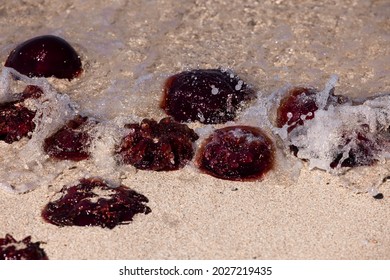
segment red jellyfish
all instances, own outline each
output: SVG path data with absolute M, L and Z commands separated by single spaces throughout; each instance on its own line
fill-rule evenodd
M 65 40 L 59 37 L 51 35 L 45 35 L 43 36 L 35 37 L 20 44 L 10 52 L 4 66 L 13 68 L 22 74 L 32 77 L 49 77 L 53 76 L 57 78 L 70 80 L 79 76 L 82 71 L 82 66 L 80 57 L 73 47 Z
M 244 103 L 254 98 L 255 94 L 254 90 L 235 75 L 229 71 L 225 71 L 218 69 L 199 69 L 197 70 L 185 71 L 172 76 L 166 81 L 163 99 L 161 105 L 165 112 L 179 122 L 190 122 L 197 121 L 208 124 L 224 123 L 235 119 L 237 113 Z
M 152 119 L 145 119 L 140 123 L 127 124 L 126 128 L 130 129 L 129 133 L 123 138 L 116 152 L 120 163 L 125 164 L 130 164 L 139 169 L 159 171 L 168 171 L 180 169 L 186 165 L 194 156 L 193 142 L 198 139 L 198 135 L 191 129 L 187 125 L 176 122 L 171 118 L 167 116 L 158 122 Z
M 200 170 L 208 174 L 218 178 L 229 180 L 239 181 L 261 179 L 269 171 L 274 167 L 274 148 L 271 140 L 258 128 L 247 126 L 233 126 L 216 130 L 204 142 L 198 153 L 197 160 L 197 164 Z
M 40 246 L 41 242 L 31 242 L 31 236 L 29 236 L 20 241 L 15 240 L 10 234 L 6 234 L 5 238 L 0 238 L 0 260 L 47 260 L 48 258 L 44 250 Z
M 120 224 L 127 224 L 133 220 L 134 215 L 143 213 L 148 214 L 152 210 L 144 204 L 149 201 L 145 196 L 123 185 L 116 187 L 109 186 L 105 181 L 98 178 L 89 178 L 87 179 L 81 179 L 78 184 L 67 187 L 63 187 L 60 193 L 62 194 L 60 198 L 47 204 L 41 213 L 45 221 L 58 226 L 99 226 L 111 229 Z

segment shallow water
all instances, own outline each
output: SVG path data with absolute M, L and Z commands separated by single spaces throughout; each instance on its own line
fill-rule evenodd
M 180 172 L 157 172 L 137 171 L 133 168 L 119 169 L 109 160 L 107 146 L 116 141 L 110 135 L 119 135 L 124 131 L 115 129 L 128 118 L 149 117 L 160 118 L 165 115 L 158 107 L 165 78 L 182 70 L 196 68 L 231 68 L 245 81 L 253 85 L 258 91 L 258 98 L 250 109 L 244 111 L 237 123 L 264 126 L 267 133 L 273 135 L 269 125 L 267 106 L 273 107 L 273 98 L 290 85 L 309 85 L 322 90 L 334 73 L 338 78 L 335 93 L 357 98 L 390 93 L 389 67 L 390 7 L 388 0 L 376 1 L 353 0 L 341 1 L 252 1 L 169 1 L 163 0 L 105 1 L 19 0 L 0 4 L 0 59 L 4 61 L 13 47 L 29 38 L 44 34 L 58 35 L 70 42 L 81 55 L 85 71 L 81 77 L 70 82 L 48 79 L 58 92 L 66 93 L 81 111 L 102 121 L 101 131 L 111 129 L 104 140 L 95 144 L 95 157 L 88 164 L 58 163 L 49 165 L 41 155 L 32 154 L 43 164 L 21 165 L 29 157 L 16 158 L 24 148 L 28 150 L 28 142 L 22 140 L 11 147 L 1 141 L 0 161 L 4 164 L 0 171 L 0 178 L 11 178 L 20 183 L 18 192 L 38 187 L 35 191 L 22 195 L 13 195 L 2 192 L 2 234 L 11 233 L 18 239 L 32 234 L 34 241 L 45 241 L 44 247 L 50 258 L 63 259 L 198 259 L 303 258 L 338 259 L 389 258 L 389 238 L 384 229 L 389 227 L 388 198 L 388 183 L 381 186 L 390 169 L 384 163 L 371 168 L 356 168 L 338 177 L 319 170 L 309 170 L 308 164 L 289 156 L 280 148 L 277 155 L 278 169 L 266 176 L 265 181 L 240 183 L 221 180 L 196 172 L 191 164 Z M 97 174 L 114 181 L 119 180 L 150 198 L 151 215 L 137 219 L 131 224 L 109 231 L 98 228 L 58 228 L 44 223 L 38 215 L 55 191 L 84 177 Z M 194 124 L 200 138 L 197 145 L 214 130 L 213 126 Z M 366 195 L 355 195 L 344 187 L 374 195 L 381 190 L 386 199 L 375 200 Z M 275 136 L 277 147 L 284 147 Z
M 19 23 L 2 29 L 1 59 L 5 60 L 10 50 L 19 43 L 36 35 L 53 34 L 67 39 L 82 56 L 84 74 L 71 82 L 48 78 L 58 92 L 66 93 L 84 114 L 97 118 L 104 122 L 120 117 L 145 117 L 159 119 L 165 115 L 159 107 L 164 80 L 171 74 L 191 68 L 213 68 L 222 67 L 232 69 L 258 90 L 259 99 L 252 109 L 245 110 L 239 123 L 251 123 L 273 130 L 266 119 L 269 108 L 264 108 L 261 98 L 267 98 L 289 85 L 309 85 L 322 89 L 332 74 L 337 74 L 340 83 L 336 86 L 336 94 L 358 97 L 364 97 L 390 92 L 389 71 L 389 49 L 385 47 L 390 43 L 389 15 L 390 7 L 386 1 L 344 1 L 335 5 L 323 2 L 314 4 L 310 1 L 301 1 L 298 6 L 288 1 L 258 1 L 232 2 L 222 6 L 223 1 L 186 1 L 173 4 L 165 1 L 114 1 L 108 8 L 103 1 L 93 4 L 80 1 L 65 4 L 62 0 L 38 3 L 28 2 L 22 5 L 2 5 L 0 23 L 4 26 L 9 19 L 17 16 Z M 99 162 L 107 162 L 102 155 Z
M 168 75 L 189 68 L 211 68 L 222 67 L 231 68 L 266 95 L 287 84 L 305 84 L 321 88 L 332 73 L 341 77 L 335 93 L 351 96 L 367 96 L 390 91 L 389 49 L 390 37 L 389 17 L 390 11 L 388 1 L 344 1 L 336 4 L 331 1 L 316 3 L 301 0 L 297 6 L 294 1 L 230 1 L 225 6 L 223 1 L 181 1 L 174 4 L 168 1 L 144 1 L 113 1 L 108 7 L 104 1 L 96 1 L 92 4 L 84 1 L 43 1 L 39 3 L 24 1 L 21 5 L 6 3 L 1 10 L 0 25 L 5 26 L 2 30 L 1 59 L 5 60 L 8 53 L 16 44 L 37 35 L 52 34 L 63 37 L 73 44 L 82 56 L 85 72 L 78 80 L 57 85 L 63 91 L 68 93 L 88 113 L 110 118 L 120 114 L 134 113 L 138 115 L 160 117 L 162 113 L 157 109 L 161 92 L 161 84 Z M 16 19 L 18 24 L 8 25 L 9 19 Z

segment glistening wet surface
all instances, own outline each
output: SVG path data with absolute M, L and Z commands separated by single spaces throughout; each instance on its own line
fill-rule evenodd
M 330 1 L 278 1 L 187 1 L 176 3 L 169 1 L 115 1 L 108 6 L 104 1 L 54 1 L 5 3 L 0 10 L 1 39 L 0 56 L 3 63 L 16 45 L 32 37 L 45 34 L 56 35 L 68 40 L 80 55 L 85 72 L 71 81 L 48 78 L 55 91 L 46 86 L 43 90 L 56 100 L 58 112 L 69 112 L 69 115 L 49 115 L 54 123 L 44 131 L 49 136 L 59 125 L 56 121 L 70 119 L 79 112 L 99 120 L 98 139 L 93 152 L 97 156 L 87 163 L 58 162 L 54 165 L 20 165 L 20 150 L 33 151 L 33 145 L 25 138 L 11 146 L 0 142 L 3 153 L 0 158 L 4 164 L 1 173 L 29 188 L 35 182 L 37 189 L 27 194 L 17 195 L 2 192 L 1 203 L 4 208 L 0 225 L 18 241 L 31 234 L 33 240 L 45 242 L 45 250 L 51 258 L 152 258 L 389 258 L 390 241 L 382 229 L 389 227 L 390 215 L 386 202 L 389 192 L 385 178 L 389 175 L 386 165 L 365 169 L 353 169 L 342 178 L 315 169 L 309 170 L 306 162 L 284 156 L 280 151 L 275 155 L 278 166 L 260 182 L 231 182 L 200 173 L 191 165 L 178 171 L 165 173 L 113 168 L 115 160 L 110 158 L 108 146 L 113 146 L 123 133 L 115 127 L 128 123 L 139 123 L 144 117 L 159 120 L 166 116 L 160 105 L 164 80 L 175 73 L 193 69 L 231 69 L 258 92 L 258 97 L 251 105 L 255 109 L 239 113 L 238 125 L 267 126 L 266 108 L 259 106 L 261 101 L 290 86 L 312 87 L 322 91 L 334 73 L 338 76 L 335 94 L 358 98 L 389 93 L 389 1 L 346 1 L 334 3 Z M 93 228 L 57 228 L 37 218 L 51 194 L 87 175 L 95 175 L 96 171 L 105 178 L 118 180 L 149 198 L 152 213 L 139 219 L 137 215 L 131 225 L 118 226 L 108 234 L 113 238 L 107 239 L 107 229 Z M 384 198 L 376 201 L 369 195 L 358 195 L 347 188 L 364 172 L 382 184 L 371 186 L 363 179 L 358 184 L 366 190 L 376 186 Z M 213 131 L 214 127 L 195 124 L 192 128 L 201 136 L 196 146 Z M 90 245 L 101 250 L 92 252 L 85 247 L 85 236 L 88 232 Z M 21 158 L 40 159 L 40 155 L 30 153 Z M 77 107 L 61 107 L 61 104 L 77 104 Z M 237 234 L 237 228 L 246 228 L 245 232 Z M 131 244 L 131 248 L 123 249 L 123 244 Z M 20 209 L 19 205 L 30 205 L 25 209 Z M 6 157 L 16 160 L 3 162 Z M 40 139 L 32 138 L 34 144 Z

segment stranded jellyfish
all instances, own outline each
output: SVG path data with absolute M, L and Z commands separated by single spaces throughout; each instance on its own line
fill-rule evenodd
M 261 179 L 274 165 L 274 150 L 272 142 L 260 129 L 248 126 L 233 126 L 216 130 L 204 142 L 198 153 L 197 160 L 197 164 L 200 170 L 208 174 L 218 178 L 237 181 Z
M 10 234 L 6 234 L 5 238 L 0 238 L 0 260 L 47 260 L 48 258 L 46 254 L 42 248 L 40 248 L 40 242 L 36 242 L 32 243 L 31 240 L 31 236 L 29 236 L 20 241 L 15 240 Z
M 9 144 L 19 140 L 24 137 L 30 137 L 32 132 L 35 128 L 35 123 L 33 122 L 36 112 L 26 107 L 23 101 L 29 98 L 39 98 L 43 93 L 42 89 L 37 86 L 32 85 L 28 85 L 22 93 L 17 94 L 20 99 L 16 101 L 12 101 L 0 104 L 0 141 L 3 141 Z
M 304 120 L 314 118 L 314 112 L 318 110 L 316 102 L 316 95 L 318 92 L 312 88 L 296 87 L 287 92 L 286 96 L 282 99 L 279 106 L 277 110 L 277 127 L 283 127 L 286 123 L 288 126 L 288 132 L 290 132 L 298 125 L 303 125 Z
M 85 117 L 77 116 L 75 119 L 71 120 L 56 132 L 52 135 L 44 140 L 43 150 L 51 157 L 56 159 L 65 160 L 69 160 L 78 161 L 90 158 L 90 154 L 89 150 L 91 142 L 91 138 L 88 130 L 97 123 Z
M 372 165 L 377 162 L 377 158 L 376 158 L 380 151 L 379 138 L 371 133 L 369 133 L 369 126 L 366 124 L 360 126 L 360 128 L 348 132 L 344 132 L 339 139 L 338 148 L 334 153 L 334 160 L 330 164 L 330 168 L 346 167 L 367 166 Z
M 131 222 L 136 214 L 148 214 L 152 210 L 144 204 L 149 201 L 146 197 L 127 187 L 122 185 L 115 187 L 110 186 L 104 180 L 94 178 L 88 179 L 81 179 L 78 184 L 68 187 L 63 187 L 60 192 L 61 196 L 60 198 L 47 204 L 41 213 L 45 221 L 58 226 L 99 226 L 111 229 L 120 224 L 127 224 Z
M 357 102 L 344 97 L 333 95 L 334 87 L 326 95 L 310 88 L 297 87 L 289 90 L 281 101 L 277 110 L 276 126 L 280 127 L 287 126 L 289 146 L 294 155 L 305 160 L 314 160 L 325 169 L 350 168 L 360 166 L 368 166 L 373 164 L 377 161 L 383 147 L 388 146 L 389 142 L 388 132 L 379 126 L 378 121 L 369 121 L 373 116 L 385 114 L 379 118 L 383 121 L 387 118 L 387 114 L 380 108 L 375 112 L 374 108 L 369 108 L 361 100 Z M 321 109 L 318 104 L 323 103 Z M 320 102 L 321 98 L 326 102 Z
M 5 63 L 5 66 L 13 68 L 22 74 L 32 77 L 49 77 L 53 76 L 57 78 L 70 80 L 78 76 L 82 71 L 82 67 L 80 57 L 71 45 L 63 39 L 59 37 L 51 35 L 45 35 L 43 36 L 35 37 L 20 44 L 10 53 Z
M 23 137 L 30 137 L 31 132 L 35 129 L 35 123 L 32 121 L 35 116 L 35 112 L 25 107 L 22 102 L 8 102 L 0 104 L 0 140 L 1 140 L 9 144 L 19 140 Z
M 245 102 L 254 98 L 255 94 L 252 88 L 231 72 L 218 69 L 213 69 L 203 70 L 199 69 L 197 70 L 185 71 L 172 76 L 168 78 L 165 84 L 163 99 L 161 105 L 168 115 L 172 116 L 176 121 L 183 122 L 190 122 L 197 121 L 207 124 L 212 124 L 223 123 L 234 120 L 237 112 Z
M 152 119 L 145 119 L 140 123 L 127 124 L 125 127 L 129 129 L 129 133 L 123 138 L 116 151 L 119 163 L 129 164 L 134 166 L 139 169 L 159 171 L 167 171 L 180 169 L 185 166 L 187 162 L 191 160 L 194 154 L 193 146 L 193 142 L 198 139 L 198 135 L 191 129 L 187 125 L 176 122 L 171 118 L 167 117 L 157 122 Z

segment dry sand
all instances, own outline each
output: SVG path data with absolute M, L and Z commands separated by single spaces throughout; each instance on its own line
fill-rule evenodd
M 164 113 L 158 109 L 162 83 L 168 75 L 190 68 L 205 68 L 228 67 L 254 86 L 265 96 L 288 84 L 322 87 L 331 74 L 341 77 L 335 93 L 353 97 L 361 97 L 390 92 L 389 68 L 390 22 L 390 6 L 388 1 L 310 1 L 112 1 L 108 7 L 106 1 L 10 1 L 0 4 L 0 56 L 3 62 L 16 44 L 34 36 L 45 34 L 59 35 L 73 44 L 83 57 L 85 72 L 82 77 L 71 82 L 52 81 L 59 91 L 67 93 L 87 113 L 107 120 L 119 115 L 133 114 L 143 117 L 161 118 Z M 31 234 L 33 241 L 41 241 L 50 259 L 390 259 L 390 231 L 389 182 L 378 187 L 385 197 L 379 201 L 366 193 L 355 193 L 342 179 L 319 170 L 309 170 L 303 165 L 300 175 L 294 178 L 278 177 L 278 173 L 272 173 L 270 179 L 259 182 L 229 182 L 199 173 L 190 166 L 175 172 L 130 172 L 122 183 L 149 197 L 150 215 L 138 215 L 131 224 L 119 226 L 113 229 L 69 227 L 59 228 L 43 221 L 39 214 L 52 195 L 52 191 L 46 184 L 31 192 L 19 195 L 0 191 L 0 237 L 10 232 L 17 240 Z M 60 180 L 54 180 L 53 184 L 73 182 L 76 178 L 69 173 Z M 0 161 L 10 161 L 1 152 Z

